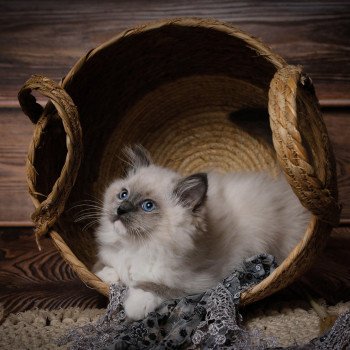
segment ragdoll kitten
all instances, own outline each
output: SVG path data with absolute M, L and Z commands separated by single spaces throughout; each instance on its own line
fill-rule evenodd
M 125 302 L 125 312 L 130 319 L 140 319 L 156 308 L 164 299 L 152 287 L 159 285 L 165 290 L 174 290 L 183 293 L 198 293 L 214 286 L 233 271 L 245 258 L 264 252 L 274 255 L 280 263 L 302 237 L 310 217 L 309 213 L 300 203 L 282 174 L 275 179 L 263 172 L 252 172 L 223 174 L 215 173 L 200 173 L 184 177 L 173 171 L 153 164 L 147 151 L 140 146 L 136 146 L 132 149 L 127 149 L 130 167 L 126 177 L 113 182 L 105 192 L 102 215 L 96 235 L 99 246 L 97 263 L 94 270 L 101 279 L 108 283 L 119 282 L 129 287 L 128 295 Z

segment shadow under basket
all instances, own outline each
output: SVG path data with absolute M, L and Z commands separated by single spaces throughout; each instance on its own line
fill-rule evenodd
M 27 165 L 29 191 L 36 208 L 33 217 L 38 245 L 42 235 L 48 233 L 63 257 L 86 284 L 108 296 L 108 286 L 90 271 L 96 258 L 94 227 L 84 230 L 84 224 L 74 223 L 74 206 L 85 200 L 100 198 L 107 184 L 123 174 L 121 151 L 124 145 L 139 143 L 149 150 L 156 163 L 186 174 L 213 169 L 222 171 L 265 170 L 275 173 L 281 168 L 300 201 L 313 215 L 302 239 L 284 262 L 267 278 L 242 294 L 242 304 L 248 304 L 263 298 L 290 284 L 308 269 L 325 244 L 331 230 L 339 221 L 340 209 L 338 202 L 335 163 L 333 153 L 311 81 L 299 67 L 289 65 L 260 41 L 228 24 L 211 20 L 182 18 L 161 21 L 127 30 L 88 53 L 78 61 L 59 85 L 42 76 L 32 76 L 19 92 L 19 100 L 22 108 L 36 126 L 29 150 Z M 43 109 L 31 94 L 35 89 L 50 100 Z

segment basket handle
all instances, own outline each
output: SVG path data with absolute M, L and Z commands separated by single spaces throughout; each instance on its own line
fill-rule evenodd
M 32 219 L 35 224 L 35 234 L 38 248 L 41 249 L 39 241 L 40 237 L 49 231 L 64 210 L 65 203 L 75 182 L 79 169 L 83 152 L 82 139 L 82 133 L 77 108 L 70 97 L 64 89 L 50 79 L 38 75 L 34 75 L 23 85 L 18 94 L 18 99 L 23 111 L 36 125 L 32 141 L 28 151 L 27 166 L 27 178 L 30 194 L 33 200 L 36 209 L 32 215 Z M 34 165 L 36 151 L 41 145 L 42 138 L 46 127 L 51 119 L 52 113 L 46 113 L 53 105 L 56 109 L 59 117 L 61 118 L 66 135 L 66 141 L 67 153 L 64 165 L 59 176 L 45 200 L 40 200 L 41 195 L 36 192 L 37 174 Z M 35 97 L 31 94 L 34 89 L 39 92 L 44 96 L 49 98 L 52 104 L 48 103 L 44 110 L 42 106 L 37 103 Z
M 279 163 L 283 169 L 291 186 L 303 205 L 322 221 L 334 226 L 339 225 L 341 206 L 338 202 L 335 178 L 336 174 L 335 162 L 329 138 L 322 117 L 311 79 L 303 73 L 301 67 L 291 66 L 285 66 L 277 71 L 270 84 L 269 97 L 269 104 L 270 124 L 273 135 L 273 141 Z M 309 123 L 308 118 L 315 127 L 309 127 L 307 141 L 301 132 L 300 123 Z M 312 150 L 321 160 L 313 166 L 309 155 Z

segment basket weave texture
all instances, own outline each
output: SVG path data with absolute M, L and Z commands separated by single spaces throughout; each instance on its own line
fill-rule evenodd
M 125 144 L 141 143 L 148 149 L 157 164 L 172 168 L 184 174 L 215 169 L 222 171 L 251 170 L 268 170 L 274 173 L 279 167 L 283 169 L 290 185 L 304 206 L 313 214 L 302 240 L 272 275 L 242 295 L 242 303 L 247 304 L 265 297 L 288 285 L 309 268 L 318 252 L 322 249 L 331 230 L 339 222 L 340 208 L 338 202 L 335 163 L 333 153 L 311 81 L 302 71 L 301 67 L 291 66 L 257 39 L 230 25 L 217 21 L 192 18 L 182 18 L 162 21 L 127 30 L 83 56 L 59 84 L 41 76 L 34 76 L 25 83 L 18 96 L 22 108 L 35 125 L 34 136 L 28 152 L 27 169 L 29 191 L 36 208 L 33 217 L 38 245 L 41 236 L 48 232 L 63 257 L 86 284 L 107 295 L 109 287 L 90 271 L 95 259 L 96 250 L 93 229 L 83 231 L 83 225 L 74 222 L 72 207 L 83 200 L 100 197 L 109 182 L 123 173 L 121 150 Z M 242 118 L 240 111 L 269 109 L 269 121 L 258 114 L 253 118 Z M 35 89 L 50 100 L 43 109 L 31 94 Z

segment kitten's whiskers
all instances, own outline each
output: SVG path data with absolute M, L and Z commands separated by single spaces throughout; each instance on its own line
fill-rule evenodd
M 76 204 L 67 210 L 79 209 L 77 213 L 73 217 L 75 223 L 80 223 L 86 221 L 88 221 L 84 227 L 83 226 L 83 231 L 91 227 L 96 224 L 100 223 L 101 218 L 112 214 L 111 211 L 103 207 L 103 202 L 95 197 L 95 200 L 90 200 L 90 199 L 82 201 Z

